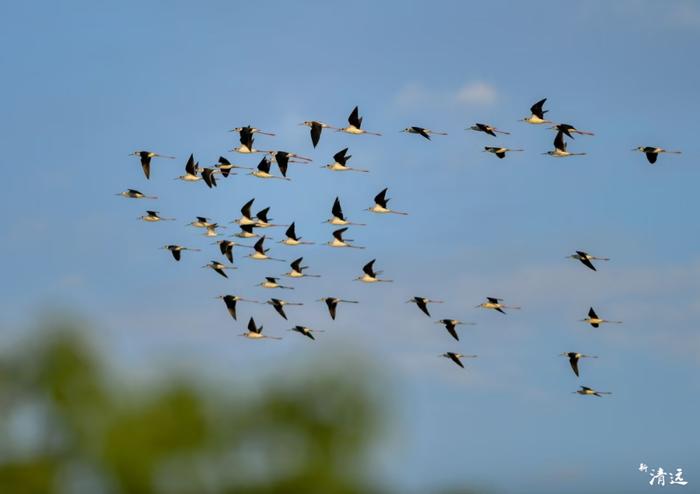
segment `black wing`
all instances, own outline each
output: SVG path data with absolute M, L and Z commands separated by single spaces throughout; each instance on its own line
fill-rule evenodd
M 287 321 L 287 317 L 285 313 L 282 305 L 280 302 L 280 300 L 276 299 L 272 298 L 274 299 L 271 299 L 272 303 L 272 305 L 279 315 L 280 314 Z
M 149 157 L 145 157 L 145 159 L 142 155 L 141 160 L 141 164 L 144 174 L 147 179 L 150 179 L 150 162 L 151 158 Z
M 191 175 L 197 175 L 197 172 L 195 167 L 195 163 L 194 159 L 193 154 L 191 154 L 186 163 L 185 168 L 186 173 L 190 174 Z
M 580 262 L 589 268 L 594 271 L 597 271 L 595 267 L 588 258 L 584 256 L 580 256 L 579 258 Z
M 264 173 L 268 173 L 270 172 L 271 162 L 265 157 L 263 157 L 259 163 L 257 167 L 258 170 Z
M 303 257 L 301 257 L 294 260 L 291 264 L 290 262 L 290 266 L 294 271 L 301 272 L 303 268 L 301 266 L 301 262 L 303 261 Z
M 589 318 L 596 319 L 598 319 L 598 317 L 596 313 L 592 307 L 589 310 L 588 314 Z
M 233 263 L 233 243 L 229 242 L 225 242 L 227 243 L 222 243 L 221 246 L 222 254 L 228 259 L 230 263 Z
M 289 158 L 288 152 L 279 152 L 275 153 L 275 160 L 282 175 L 282 176 L 286 177 L 286 173 L 288 168 Z
M 329 311 L 329 313 L 332 319 L 335 320 L 336 316 L 336 311 L 338 303 L 336 300 L 329 298 L 328 297 L 325 301 Z
M 312 141 L 312 142 L 314 149 L 317 145 L 320 139 L 323 128 L 320 123 L 316 122 L 312 122 L 310 133 Z
M 202 172 L 202 177 L 205 182 L 209 188 L 216 187 L 216 182 L 215 178 L 213 174 L 214 170 L 210 168 L 204 168 Z
M 563 123 L 556 126 L 556 127 L 559 132 L 563 132 L 566 135 L 572 139 L 574 139 L 574 135 L 570 132 L 575 129 L 572 125 Z
M 252 148 L 254 139 L 253 134 L 251 128 L 248 126 L 242 128 L 239 132 L 240 139 L 240 143 L 244 146 Z
M 656 162 L 657 158 L 658 155 L 655 153 L 648 152 L 646 153 L 645 154 L 647 159 L 650 164 L 654 164 Z
M 265 236 L 262 236 L 254 245 L 254 250 L 259 253 L 263 254 L 265 253 L 264 246 Z
M 464 368 L 464 366 L 459 358 L 456 354 L 452 352 L 448 352 L 448 354 L 449 358 L 459 366 L 462 368 Z
M 246 218 L 250 218 L 251 216 L 251 207 L 253 203 L 255 200 L 255 198 L 253 198 L 244 204 L 240 211 L 242 215 Z
M 379 193 L 375 196 L 374 201 L 375 203 L 384 208 L 386 208 L 388 203 L 389 199 L 386 198 L 386 195 L 388 188 L 385 188 Z
M 361 128 L 362 120 L 362 119 L 359 115 L 359 110 L 357 106 L 356 106 L 353 110 L 348 118 L 348 120 L 349 124 L 359 129 Z
M 557 133 L 554 140 L 554 144 L 553 144 L 555 149 L 564 150 L 566 150 L 566 144 L 564 141 L 564 134 L 561 130 L 557 132 Z
M 334 161 L 342 165 L 345 165 L 347 161 L 352 157 L 350 156 L 346 156 L 346 154 L 348 150 L 348 148 L 344 148 L 333 156 Z
M 417 133 L 429 140 L 431 140 L 430 136 L 429 135 L 424 128 L 416 127 L 415 126 L 411 128 Z
M 343 242 L 344 241 L 342 237 L 343 233 L 349 229 L 346 227 L 335 230 L 332 234 L 334 236 L 333 237 L 337 239 L 339 242 Z
M 544 115 L 547 111 L 543 110 L 543 106 L 547 99 L 548 98 L 545 98 L 535 103 L 530 109 L 532 114 L 540 118 L 540 119 L 544 119 Z
M 578 357 L 574 354 L 569 356 L 569 360 L 571 367 L 573 371 L 577 377 L 579 376 L 578 361 Z
M 268 223 L 268 215 L 270 207 L 266 207 L 258 212 L 256 215 L 256 218 L 265 223 Z
M 227 295 L 223 297 L 224 302 L 230 315 L 231 315 L 234 320 L 237 320 L 236 307 L 236 300 L 233 296 L 229 295 Z
M 257 328 L 254 320 L 253 317 L 251 317 L 248 324 L 248 329 L 250 332 L 259 333 L 261 328 Z
M 345 219 L 343 215 L 341 204 L 338 197 L 336 197 L 332 207 L 332 215 L 342 220 L 346 220 Z
M 455 329 L 456 327 L 455 325 L 448 321 L 445 325 L 446 329 L 451 336 L 456 340 L 459 341 L 459 338 Z
M 176 261 L 180 261 L 181 257 L 181 251 L 176 249 L 170 249 L 173 256 Z
M 375 273 L 373 270 L 373 266 L 376 260 L 377 259 L 373 259 L 373 260 L 366 264 L 362 269 L 364 273 L 371 277 L 375 277 Z
M 292 223 L 288 228 L 285 233 L 286 236 L 294 240 L 298 240 L 295 230 L 295 222 L 292 222 Z
M 428 310 L 427 305 L 424 298 L 418 297 L 414 297 L 416 304 L 420 310 L 430 317 L 431 316 Z

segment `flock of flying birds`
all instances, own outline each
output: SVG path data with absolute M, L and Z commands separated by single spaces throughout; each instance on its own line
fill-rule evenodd
M 185 174 L 174 179 L 190 182 L 203 181 L 209 189 L 217 186 L 217 177 L 225 178 L 237 174 L 236 170 L 250 170 L 249 174 L 260 179 L 290 180 L 287 175 L 289 165 L 294 163 L 307 164 L 313 160 L 291 152 L 276 150 L 261 150 L 254 147 L 255 135 L 276 135 L 248 125 L 231 130 L 239 134 L 240 145 L 230 150 L 242 154 L 261 154 L 262 158 L 255 168 L 238 165 L 221 156 L 216 164 L 202 168 L 191 154 L 185 165 Z M 287 226 L 284 239 L 277 243 L 293 247 L 313 244 L 297 234 L 295 224 L 283 225 L 271 223 L 268 206 L 253 215 L 252 209 L 255 198 L 241 206 L 241 217 L 233 221 L 241 230 L 233 236 L 242 239 L 257 239 L 253 246 L 239 244 L 233 240 L 219 240 L 214 243 L 228 263 L 214 260 L 203 266 L 226 278 L 228 270 L 234 270 L 234 246 L 252 249 L 247 257 L 253 260 L 287 262 L 268 255 L 270 249 L 265 247 L 268 237 L 255 231 Z M 585 152 L 569 152 L 565 138 L 574 139 L 574 135 L 594 135 L 565 123 L 555 123 L 545 118 L 545 98 L 532 105 L 529 116 L 521 120 L 532 125 L 552 124 L 551 129 L 556 131 L 552 150 L 542 154 L 560 158 L 585 155 Z M 350 226 L 365 226 L 361 223 L 351 222 L 343 212 L 340 200 L 337 196 L 331 208 L 331 217 L 324 222 L 337 227 L 326 245 L 336 248 L 365 249 L 344 236 Z M 348 126 L 335 127 L 319 121 L 306 121 L 300 124 L 309 127 L 312 144 L 315 149 L 324 129 L 355 135 L 367 134 L 381 136 L 379 132 L 371 132 L 362 128 L 363 120 L 356 106 L 348 118 Z M 272 297 L 264 302 L 244 298 L 238 295 L 228 294 L 219 296 L 232 318 L 237 321 L 237 302 L 246 302 L 271 305 L 282 318 L 287 319 L 286 307 L 303 304 Z M 355 168 L 347 164 L 351 158 L 346 147 L 335 154 L 332 162 L 321 167 L 332 171 L 368 173 L 367 169 Z M 406 212 L 390 209 L 386 187 L 374 197 L 374 205 L 366 209 L 372 213 L 406 215 Z M 374 259 L 362 266 L 362 274 L 355 279 L 364 283 L 385 283 L 394 281 L 380 277 L 383 272 L 375 269 Z M 151 151 L 136 151 L 131 154 L 139 158 L 146 179 L 150 179 L 153 158 L 176 159 Z M 198 217 L 188 225 L 204 229 L 206 237 L 219 237 L 220 225 L 205 217 Z M 290 270 L 282 276 L 292 279 L 320 276 L 304 272 L 309 267 L 302 265 L 304 257 L 299 257 L 290 263 Z M 357 304 L 358 301 L 329 296 L 317 300 L 326 304 L 331 319 L 335 320 L 339 304 Z M 263 335 L 263 325 L 258 326 L 251 316 L 246 331 L 240 335 L 250 339 L 282 339 L 277 336 Z M 590 270 L 597 271 L 593 261 L 609 261 L 609 258 L 595 256 L 583 251 L 577 251 L 568 257 L 579 261 Z M 652 146 L 641 146 L 632 150 L 644 153 L 649 163 L 654 164 L 661 153 L 681 154 L 680 152 Z M 486 297 L 486 301 L 476 306 L 506 314 L 505 309 L 521 309 L 516 306 L 506 305 L 501 298 Z M 459 341 L 457 326 L 472 324 L 455 319 L 444 318 L 434 322 L 443 326 L 453 339 Z M 406 302 L 415 304 L 422 313 L 431 318 L 429 304 L 439 304 L 443 302 L 416 295 Z M 431 140 L 431 136 L 448 134 L 417 126 L 410 126 L 401 131 Z M 575 352 L 564 352 L 575 375 L 579 377 L 579 363 L 581 359 L 599 357 Z M 477 123 L 467 129 L 494 136 L 511 134 L 491 125 Z M 290 290 L 294 287 L 280 283 L 280 277 L 267 276 L 258 286 L 267 289 Z M 592 307 L 583 321 L 596 328 L 605 323 L 622 323 L 601 318 Z M 478 357 L 448 350 L 441 355 L 464 369 L 463 359 Z M 161 248 L 170 252 L 175 260 L 180 261 L 183 251 L 200 251 L 200 249 L 170 244 Z M 485 146 L 483 150 L 503 159 L 508 153 L 524 150 L 498 146 Z M 138 218 L 147 222 L 171 221 L 175 219 L 161 216 L 158 211 L 150 210 Z M 314 333 L 323 332 L 300 324 L 289 329 L 315 341 Z M 134 199 L 158 199 L 134 189 L 129 189 L 116 195 Z M 581 385 L 575 394 L 598 396 L 612 394 Z M 271 171 L 275 162 L 280 174 L 275 176 Z

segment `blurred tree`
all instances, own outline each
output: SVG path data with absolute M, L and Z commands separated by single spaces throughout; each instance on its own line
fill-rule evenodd
M 314 368 L 313 374 L 285 378 L 282 384 L 261 387 L 253 397 L 248 393 L 228 394 L 208 392 L 204 384 L 174 379 L 165 385 L 149 385 L 130 393 L 111 384 L 115 379 L 106 372 L 96 355 L 73 330 L 43 332 L 39 341 L 0 357 L 0 494 L 88 493 L 92 494 L 201 493 L 377 493 L 364 473 L 367 454 L 378 429 L 378 407 L 369 387 L 357 375 L 330 368 Z

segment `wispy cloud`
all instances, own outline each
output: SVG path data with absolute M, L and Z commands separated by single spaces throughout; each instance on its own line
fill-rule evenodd
M 693 29 L 700 28 L 700 5 L 696 3 L 687 2 L 673 5 L 669 13 L 667 19 L 670 24 L 675 27 L 691 28 Z
M 440 108 L 458 105 L 468 106 L 481 105 L 490 105 L 498 101 L 498 91 L 495 86 L 484 81 L 473 81 L 456 88 L 430 88 L 420 83 L 410 83 L 402 87 L 396 95 L 396 104 L 401 108 L 433 107 Z
M 487 105 L 496 102 L 497 98 L 497 91 L 494 86 L 484 82 L 478 81 L 464 85 L 457 91 L 456 100 L 460 103 L 471 105 L 479 104 L 480 105 Z

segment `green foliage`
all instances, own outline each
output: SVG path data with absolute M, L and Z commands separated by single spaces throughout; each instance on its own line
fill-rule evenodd
M 281 383 L 261 385 L 255 392 L 213 391 L 210 383 L 173 379 L 163 384 L 149 384 L 124 392 L 123 381 L 106 371 L 99 358 L 74 331 L 55 331 L 39 334 L 39 342 L 16 349 L 0 358 L 0 490 L 2 494 L 62 493 L 87 492 L 91 494 L 202 493 L 377 493 L 364 474 L 368 452 L 379 429 L 377 403 L 366 382 L 352 374 L 325 364 L 314 365 L 314 374 L 285 377 Z

